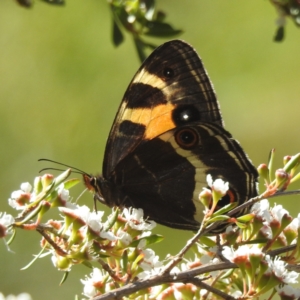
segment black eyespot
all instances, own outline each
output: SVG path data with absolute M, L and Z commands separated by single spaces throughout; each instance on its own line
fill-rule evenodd
M 175 134 L 175 139 L 177 143 L 181 148 L 186 149 L 186 150 L 191 149 L 198 145 L 199 139 L 198 133 L 193 129 L 191 128 L 185 128 L 178 130 Z
M 169 79 L 173 78 L 175 74 L 174 70 L 172 68 L 166 67 L 165 67 L 163 71 L 163 74 L 164 78 Z
M 194 106 L 190 105 L 184 105 L 182 106 L 178 106 L 172 113 L 172 118 L 174 122 L 176 125 L 180 125 L 189 124 L 193 122 L 197 122 L 201 121 L 201 118 L 200 113 Z

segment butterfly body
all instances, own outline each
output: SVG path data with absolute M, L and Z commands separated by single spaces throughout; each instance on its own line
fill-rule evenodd
M 106 147 L 102 175 L 92 179 L 90 183 L 97 199 L 109 206 L 130 207 L 143 208 L 145 216 L 161 224 L 175 228 L 197 230 L 203 218 L 203 206 L 199 199 L 199 193 L 207 186 L 206 177 L 210 173 L 214 180 L 220 178 L 230 183 L 230 193 L 219 202 L 224 205 L 233 200 L 241 203 L 257 195 L 257 172 L 239 144 L 224 128 L 219 106 L 211 83 L 199 57 L 193 48 L 184 42 L 176 40 L 164 44 L 153 52 L 144 62 L 134 77 L 125 94 L 111 130 Z

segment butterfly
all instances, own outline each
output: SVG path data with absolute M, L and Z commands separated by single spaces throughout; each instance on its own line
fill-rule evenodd
M 219 106 L 212 84 L 198 54 L 189 44 L 180 40 L 173 40 L 162 45 L 153 51 L 137 71 L 125 93 L 111 129 L 106 145 L 102 175 L 96 177 L 84 175 L 85 185 L 95 193 L 95 198 L 110 207 L 127 207 L 142 208 L 146 217 L 166 226 L 179 229 L 198 230 L 203 217 L 204 206 L 199 200 L 199 192 L 208 187 L 206 178 L 209 173 L 214 180 L 220 178 L 229 183 L 229 190 L 219 203 L 221 207 L 234 201 L 240 204 L 257 195 L 257 171 L 239 144 L 224 128 Z

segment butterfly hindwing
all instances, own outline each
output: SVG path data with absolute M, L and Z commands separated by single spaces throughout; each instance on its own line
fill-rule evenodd
M 126 207 L 141 207 L 149 218 L 163 224 L 176 228 L 197 230 L 203 217 L 203 206 L 199 199 L 199 193 L 207 186 L 206 177 L 210 173 L 214 179 L 220 178 L 230 183 L 230 194 L 222 199 L 224 205 L 231 201 L 242 202 L 251 197 L 256 195 L 256 187 L 255 180 L 258 174 L 237 141 L 231 138 L 230 134 L 219 125 L 211 123 L 198 123 L 190 125 L 184 125 L 168 131 L 142 144 L 124 158 L 116 167 L 115 171 L 108 180 L 113 185 L 109 189 L 114 191 L 114 195 L 103 195 L 107 198 L 118 199 L 117 206 Z

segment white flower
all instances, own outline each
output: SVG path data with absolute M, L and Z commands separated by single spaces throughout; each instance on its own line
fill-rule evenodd
M 209 292 L 205 289 L 201 289 L 200 291 L 200 295 L 203 297 L 207 295 L 208 293 Z
M 102 219 L 102 213 L 90 212 L 84 216 L 84 220 L 86 223 L 93 231 L 98 233 L 99 232 L 103 229 L 103 224 L 101 223 Z
M 151 249 L 145 249 L 141 251 L 144 254 L 144 258 L 140 265 L 142 269 L 147 270 L 152 269 L 159 268 L 163 265 L 162 264 L 159 260 L 159 256 L 155 255 L 155 252 Z
M 143 222 L 143 211 L 142 209 L 128 208 L 124 208 L 123 213 L 126 220 L 131 221 L 132 219 L 137 221 L 142 220 Z
M 92 298 L 97 295 L 98 290 L 97 292 L 96 286 L 101 286 L 105 278 L 105 276 L 100 269 L 96 268 L 94 268 L 92 274 L 91 272 L 90 277 L 88 277 L 86 276 L 85 280 L 81 279 L 82 284 L 84 285 L 83 294 L 89 298 L 91 299 Z
M 262 211 L 269 210 L 270 205 L 268 200 L 266 199 L 264 199 L 254 204 L 251 208 L 251 212 L 256 212 L 258 213 Z
M 244 245 L 243 245 L 238 248 L 238 249 L 234 251 L 232 247 L 225 246 L 223 249 L 222 254 L 225 258 L 232 262 L 236 263 L 237 259 L 240 263 L 242 258 L 245 261 L 249 261 L 249 256 L 263 256 L 263 254 L 260 248 L 256 246 Z
M 71 209 L 64 207 L 59 207 L 58 209 L 64 214 L 68 216 L 72 216 L 75 219 L 81 219 L 84 227 L 85 226 L 86 226 L 96 234 L 97 234 L 102 238 L 107 239 L 111 241 L 115 241 L 117 239 L 112 232 L 103 230 L 102 217 L 104 213 L 103 211 L 93 212 L 90 211 L 90 208 L 84 205 L 85 206 L 79 206 L 78 205 L 76 209 Z
M 266 239 L 271 239 L 273 238 L 273 234 L 271 228 L 268 224 L 267 222 L 263 222 L 264 225 L 260 230 L 264 237 L 268 238 Z
M 266 199 L 264 199 L 259 202 L 255 203 L 251 208 L 251 213 L 253 213 L 259 218 L 267 222 L 268 223 L 270 223 L 272 218 L 269 210 L 270 206 L 269 201 Z
M 211 189 L 216 191 L 217 192 L 223 195 L 225 195 L 227 192 L 229 188 L 229 184 L 228 182 L 224 182 L 223 180 L 219 178 L 214 181 L 213 180 L 211 175 L 209 173 L 206 178 L 208 185 Z
M 294 234 L 299 235 L 297 234 L 299 227 L 300 229 L 300 212 L 297 217 L 292 220 L 292 221 L 284 230 L 285 233 L 289 232 L 293 232 Z M 292 244 L 296 244 L 298 239 L 297 237 L 290 243 Z
M 77 205 L 73 203 L 70 202 L 70 198 L 71 199 L 69 190 L 65 189 L 64 187 L 64 183 L 61 183 L 56 190 L 59 198 L 59 206 L 63 206 L 72 209 L 76 209 L 77 207 Z
M 280 257 L 276 257 L 272 260 L 270 256 L 266 254 L 265 259 L 267 261 L 268 265 L 269 268 L 267 272 L 271 272 L 282 282 L 286 284 L 291 283 L 298 283 L 297 279 L 299 275 L 297 272 L 293 271 L 289 271 L 286 269 L 287 263 L 283 262 Z
M 86 220 L 85 220 L 88 227 L 90 228 L 102 238 L 107 239 L 111 241 L 115 241 L 117 239 L 114 234 L 110 231 L 105 231 L 103 230 L 102 217 L 104 213 L 103 211 L 99 211 L 95 212 L 90 212 L 90 213 L 86 215 Z
M 222 251 L 222 255 L 227 259 L 232 262 L 233 262 L 233 261 L 235 257 L 235 253 L 232 247 L 226 246 L 224 246 Z
M 211 174 L 208 174 L 206 178 L 206 180 L 208 184 L 209 187 L 212 187 L 213 183 L 213 180 Z
M 170 275 L 174 276 L 172 277 L 177 277 L 178 275 L 181 271 L 179 268 L 180 267 L 175 266 L 175 268 L 174 266 L 170 272 Z
M 285 228 L 293 231 L 297 231 L 297 230 L 300 226 L 300 212 L 297 217 L 298 218 L 294 218 L 293 221 Z
M 15 295 L 11 295 L 11 294 L 5 297 L 1 292 L 0 294 L 0 300 L 32 300 L 31 296 L 27 293 L 22 293 L 16 296 Z
M 153 221 L 148 221 L 150 220 L 145 221 L 143 218 L 143 211 L 142 209 L 128 208 L 130 209 L 124 208 L 123 213 L 123 215 L 126 220 L 131 228 L 139 231 L 152 230 L 156 225 L 157 224 Z
M 210 255 L 206 254 L 204 254 L 204 255 L 200 257 L 200 260 L 201 264 L 206 265 L 204 264 L 208 264 L 212 262 L 212 257 Z
M 57 190 L 59 195 L 60 196 L 62 200 L 67 202 L 69 199 L 70 198 L 69 194 L 69 190 L 65 189 L 64 188 L 64 184 L 60 184 L 60 185 Z
M 281 224 L 282 219 L 285 215 L 289 216 L 289 212 L 285 209 L 281 206 L 283 205 L 278 205 L 274 206 L 271 210 L 271 213 L 274 219 L 276 220 Z
M 30 193 L 32 189 L 32 187 L 30 183 L 28 182 L 24 183 L 22 183 L 20 187 L 22 191 L 24 191 L 26 193 Z
M 126 232 L 121 229 L 119 229 L 117 233 L 117 238 L 126 246 L 128 246 L 132 241 L 132 237 Z
M 262 248 L 259 247 L 258 244 L 253 244 L 249 249 L 249 255 L 252 256 L 259 256 L 263 257 L 264 255 L 263 251 L 262 253 Z
M 143 232 L 139 235 L 140 240 L 141 239 L 145 237 L 149 237 L 152 233 L 151 231 L 145 231 Z
M 13 231 L 10 225 L 12 225 L 15 221 L 12 215 L 4 213 L 0 213 L 0 238 L 2 238 L 9 234 L 11 234 Z
M 230 225 L 226 227 L 225 234 L 233 233 L 236 232 L 236 227 L 234 227 L 231 225 Z
M 137 275 L 139 279 L 146 279 L 152 276 L 152 275 L 156 275 L 160 272 L 163 265 L 162 262 L 159 261 L 159 256 L 155 255 L 155 252 L 151 249 L 144 249 L 140 252 L 144 254 L 144 256 L 143 260 L 139 263 L 140 267 L 145 271 L 142 272 Z
M 71 216 L 75 219 L 80 219 L 85 223 L 87 223 L 90 215 L 90 208 L 84 205 L 82 206 L 76 206 L 76 208 L 74 209 L 72 209 L 64 207 L 60 207 L 58 208 L 64 215 Z M 99 220 L 101 221 L 101 217 Z
M 8 200 L 9 205 L 13 208 L 17 210 L 22 210 L 25 208 L 26 204 L 30 202 L 33 198 L 34 199 L 35 194 L 33 193 L 31 194 L 32 187 L 28 182 L 26 183 L 22 183 L 20 187 L 22 189 L 12 192 L 11 196 Z
M 242 296 L 242 292 L 238 290 L 234 292 L 233 292 L 231 296 L 237 299 L 240 299 Z
M 292 288 L 294 287 L 287 285 L 286 285 L 279 287 L 278 285 L 276 288 L 277 292 L 279 295 L 280 296 L 286 296 L 290 299 L 299 299 L 300 297 L 300 289 Z

